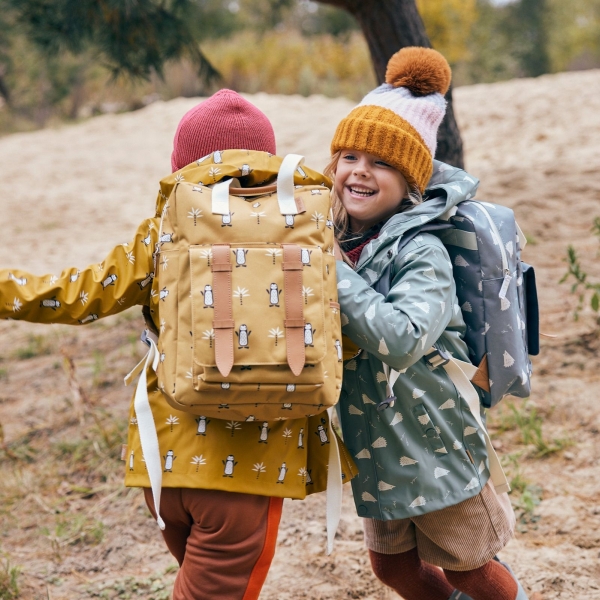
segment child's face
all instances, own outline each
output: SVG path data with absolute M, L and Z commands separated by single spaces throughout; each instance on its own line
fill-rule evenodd
M 400 172 L 375 156 L 364 152 L 353 150 L 342 150 L 337 166 L 334 183 L 336 192 L 349 216 L 350 229 L 354 233 L 359 233 L 384 219 L 391 217 L 396 212 L 402 200 L 407 195 L 407 183 Z

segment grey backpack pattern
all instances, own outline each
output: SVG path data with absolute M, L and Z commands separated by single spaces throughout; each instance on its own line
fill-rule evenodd
M 444 244 L 451 258 L 458 301 L 466 326 L 464 340 L 468 347 L 471 362 L 480 368 L 472 381 L 479 388 L 482 405 L 488 408 L 495 406 L 506 394 L 524 398 L 530 396 L 532 367 L 529 355 L 539 354 L 539 316 L 534 268 L 521 260 L 521 252 L 526 242 L 517 224 L 512 210 L 500 205 L 474 200 L 460 202 L 446 217 L 406 231 L 398 245 L 397 252 L 420 233 L 425 231 L 437 235 Z M 384 273 L 374 287 L 380 293 L 387 294 L 391 277 L 390 273 Z
M 459 303 L 467 327 L 465 338 L 473 364 L 480 366 L 481 378 L 474 378 L 474 382 L 481 390 L 482 404 L 487 407 L 495 406 L 506 394 L 523 398 L 530 396 L 532 367 L 529 355 L 539 354 L 539 318 L 534 270 L 531 266 L 521 261 L 521 252 L 525 241 L 517 226 L 512 209 L 503 206 L 479 201 L 466 201 L 459 204 L 456 213 L 448 219 L 453 228 L 441 231 L 438 235 L 447 248 L 452 261 Z M 487 370 L 488 385 L 484 384 Z

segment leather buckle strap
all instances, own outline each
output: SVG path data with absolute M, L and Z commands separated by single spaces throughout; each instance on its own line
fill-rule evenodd
M 283 256 L 282 269 L 284 273 L 285 330 L 288 364 L 294 375 L 299 376 L 303 369 L 305 361 L 304 328 L 305 324 L 303 310 L 302 283 L 302 275 L 301 248 L 295 244 L 283 244 Z
M 213 321 L 215 354 L 215 361 L 218 369 L 223 377 L 228 376 L 232 368 L 234 359 L 234 328 L 235 324 L 233 319 L 232 298 L 231 248 L 229 244 L 214 244 L 212 248 L 213 258 L 211 268 L 213 275 L 214 317 Z
M 284 257 L 284 260 L 282 264 L 282 270 L 285 271 L 303 271 L 303 265 L 301 261 L 297 261 L 291 260 L 288 262 L 286 262 Z

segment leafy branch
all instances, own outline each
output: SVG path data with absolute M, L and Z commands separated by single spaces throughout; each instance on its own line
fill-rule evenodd
M 579 314 L 582 309 L 587 297 L 591 294 L 590 301 L 590 305 L 593 311 L 598 313 L 600 309 L 600 282 L 591 282 L 588 277 L 588 273 L 582 269 L 580 260 L 574 247 L 569 245 L 567 251 L 567 258 L 568 270 L 558 283 L 565 283 L 569 278 L 573 278 L 574 282 L 571 286 L 571 293 L 578 293 L 578 304 L 575 310 L 574 315 L 575 320 L 578 320 Z M 592 231 L 600 240 L 600 217 L 595 217 Z

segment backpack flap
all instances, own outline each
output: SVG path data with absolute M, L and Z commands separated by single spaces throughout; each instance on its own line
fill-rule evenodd
M 324 327 L 323 296 L 323 257 L 320 247 L 302 248 L 294 245 L 256 244 L 232 244 L 226 246 L 232 259 L 229 288 L 220 286 L 217 278 L 221 272 L 214 272 L 215 249 L 226 245 L 190 247 L 192 291 L 194 386 L 199 391 L 203 389 L 203 383 L 228 383 L 323 384 L 323 371 L 315 366 L 323 361 L 327 347 Z M 220 322 L 217 312 L 221 309 L 229 312 L 222 318 L 224 325 L 229 325 L 226 343 L 232 367 L 225 372 L 219 368 L 218 342 Z M 286 270 L 286 248 L 292 251 L 295 247 L 297 254 L 298 270 Z M 286 274 L 300 273 L 299 283 L 286 279 Z M 311 268 L 302 266 L 302 253 Z M 267 377 L 262 367 L 275 370 Z

